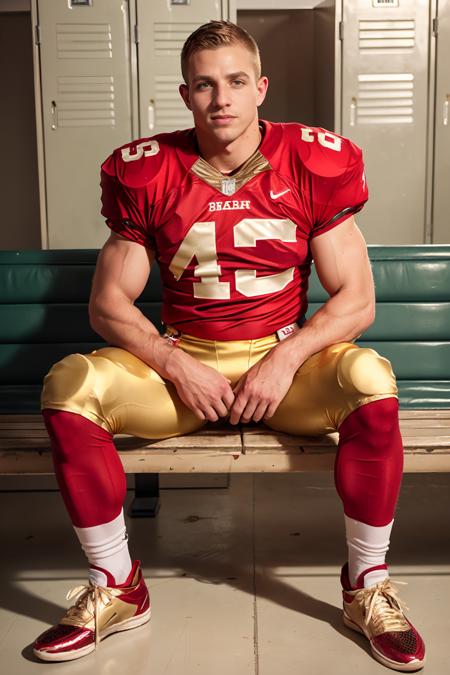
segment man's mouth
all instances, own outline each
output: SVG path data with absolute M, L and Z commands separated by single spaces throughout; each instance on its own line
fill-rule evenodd
M 214 121 L 223 121 L 228 120 L 235 119 L 235 116 L 231 115 L 217 115 L 210 118 Z

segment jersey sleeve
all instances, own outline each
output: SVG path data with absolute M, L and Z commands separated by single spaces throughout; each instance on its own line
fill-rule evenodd
M 112 153 L 101 166 L 101 193 L 102 207 L 101 212 L 111 230 L 123 237 L 149 248 L 154 249 L 151 224 L 151 191 L 148 184 L 145 168 L 140 161 L 133 162 L 132 166 L 125 161 L 123 149 L 119 148 Z M 125 158 L 130 156 L 129 151 L 125 151 Z
M 311 228 L 310 237 L 314 237 L 324 233 L 334 227 L 362 209 L 368 198 L 368 191 L 366 182 L 362 152 L 359 147 L 346 138 L 318 129 L 313 141 L 303 141 L 304 163 L 309 173 Z

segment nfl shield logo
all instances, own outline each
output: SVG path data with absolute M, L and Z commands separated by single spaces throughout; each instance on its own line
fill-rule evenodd
M 236 180 L 233 178 L 223 178 L 221 184 L 221 189 L 222 193 L 229 196 L 233 194 L 236 190 Z

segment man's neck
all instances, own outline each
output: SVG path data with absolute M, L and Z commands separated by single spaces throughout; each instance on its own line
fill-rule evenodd
M 261 143 L 262 135 L 257 119 L 241 136 L 227 145 L 218 145 L 217 142 L 211 143 L 210 139 L 197 132 L 197 141 L 199 148 L 200 154 L 209 164 L 222 173 L 226 174 L 232 172 L 240 167 L 257 149 Z

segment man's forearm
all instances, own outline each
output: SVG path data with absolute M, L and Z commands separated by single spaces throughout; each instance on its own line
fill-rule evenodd
M 174 350 L 172 345 L 168 341 L 163 339 L 154 325 L 136 306 L 121 296 L 107 298 L 108 301 L 91 302 L 89 307 L 90 319 L 93 329 L 109 343 L 113 345 L 124 349 L 132 353 L 156 370 L 163 378 L 172 379 L 168 365 L 168 361 L 172 358 Z
M 342 289 L 333 296 L 305 322 L 301 330 L 280 343 L 277 347 L 285 352 L 286 357 L 290 359 L 294 368 L 298 368 L 310 356 L 335 343 L 351 341 L 357 337 L 373 323 L 374 317 L 374 301 L 367 297 L 362 299 L 354 297 L 354 292 L 349 289 Z

